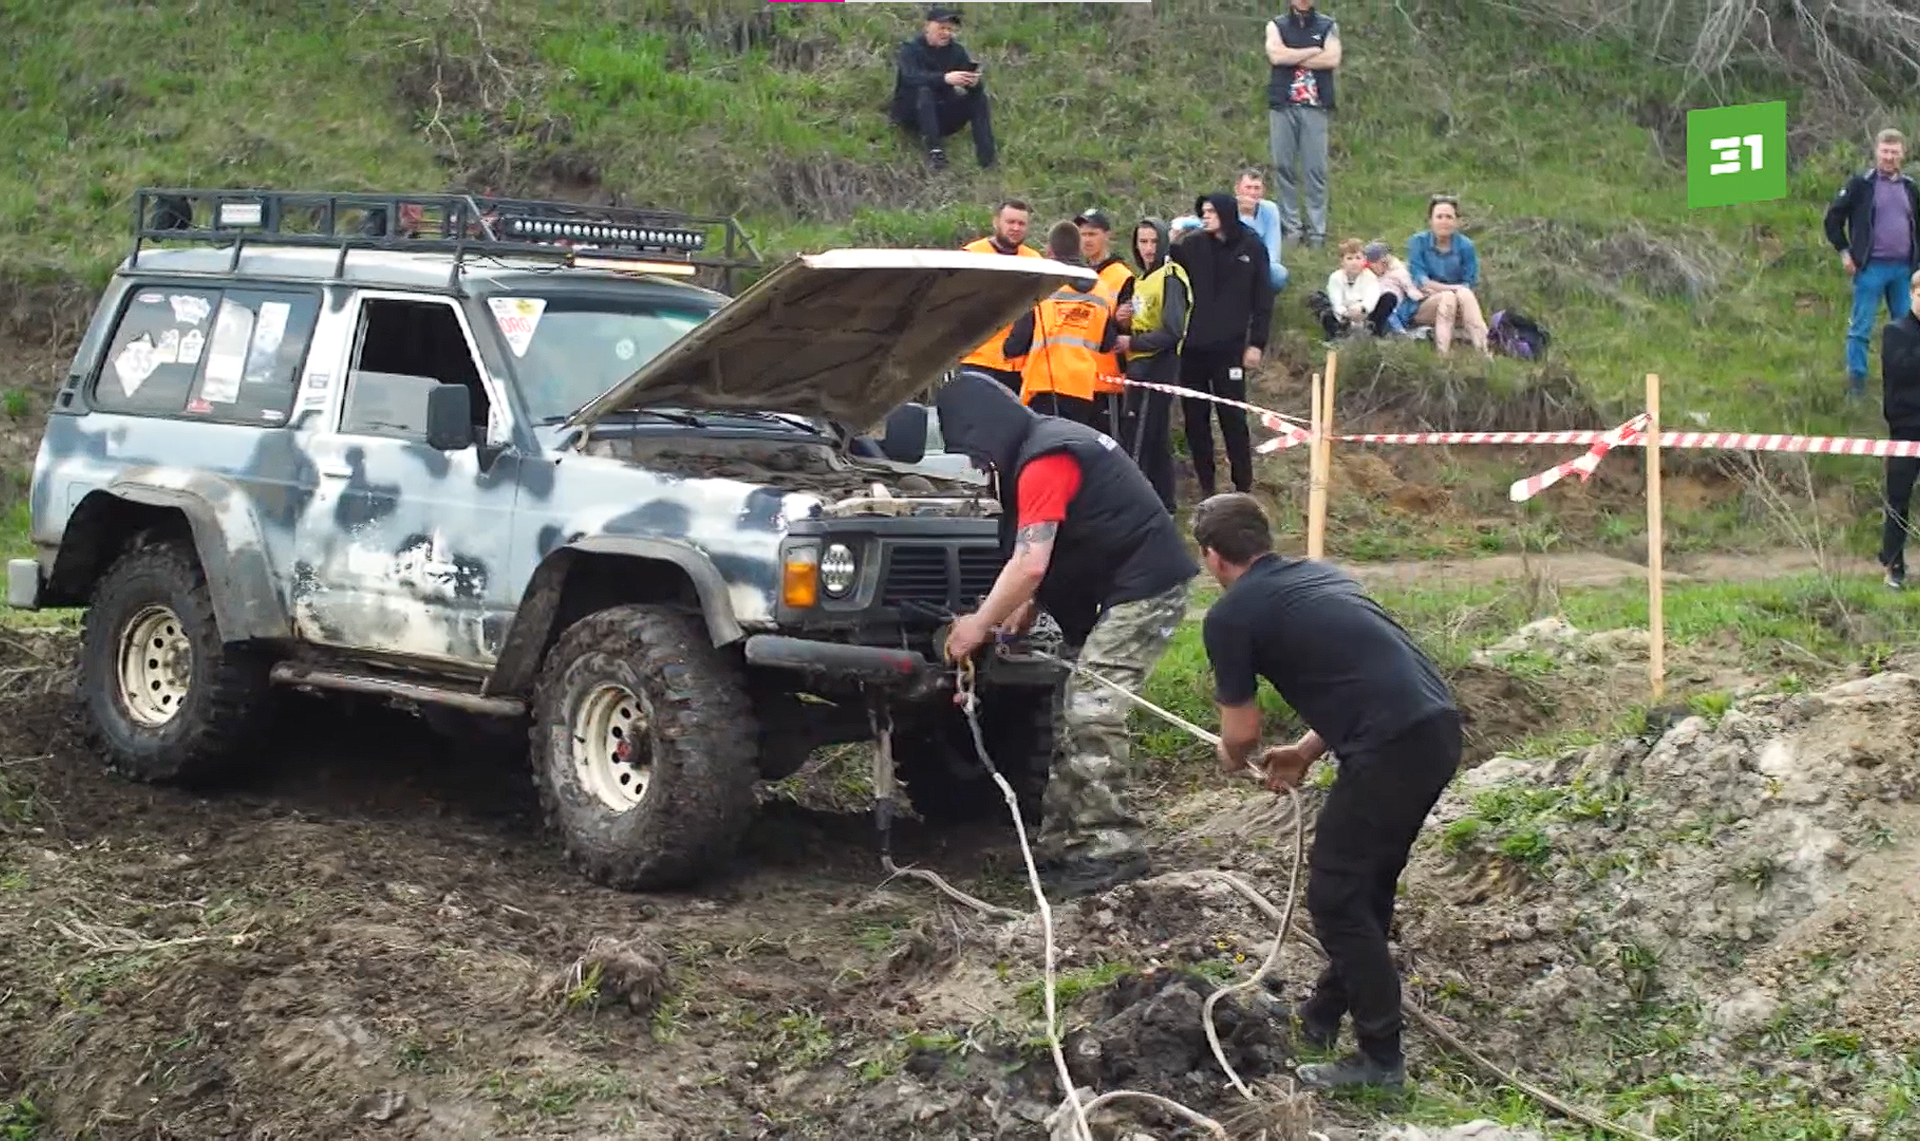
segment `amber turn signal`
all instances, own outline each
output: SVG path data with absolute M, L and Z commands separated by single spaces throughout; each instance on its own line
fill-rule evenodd
M 784 559 L 782 592 L 784 604 L 790 608 L 801 609 L 814 607 L 818 600 L 818 551 L 813 548 L 802 548 L 788 552 Z

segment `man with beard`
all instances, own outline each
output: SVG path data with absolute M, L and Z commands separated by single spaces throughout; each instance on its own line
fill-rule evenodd
M 1171 257 L 1186 273 L 1192 293 L 1188 330 L 1182 352 L 1181 385 L 1192 390 L 1242 402 L 1247 400 L 1247 373 L 1258 366 L 1269 337 L 1274 299 L 1267 250 L 1255 233 L 1242 224 L 1233 195 L 1218 193 L 1199 198 L 1195 208 L 1203 229 L 1175 244 Z M 1183 398 L 1183 414 L 1189 449 L 1203 498 L 1214 494 L 1216 475 L 1210 417 L 1217 414 L 1234 490 L 1244 492 L 1252 488 L 1252 454 L 1245 410 L 1206 400 Z
M 963 247 L 964 252 L 987 253 L 1025 257 L 1040 257 L 1040 253 L 1024 244 L 1032 212 L 1026 202 L 1010 198 L 999 204 L 994 214 L 992 235 L 971 242 Z M 1002 353 L 1002 346 L 1011 330 L 1010 326 L 998 331 L 960 361 L 960 365 L 984 371 L 999 381 L 1017 396 L 1022 389 L 1022 372 Z
M 1002 545 L 1009 559 L 979 609 L 954 621 L 944 649 L 949 660 L 962 661 L 991 641 L 997 628 L 1019 633 L 1030 627 L 1037 603 L 1053 616 L 1081 666 L 1130 691 L 1137 691 L 1160 659 L 1186 612 L 1190 584 L 1199 571 L 1155 492 L 1113 439 L 1087 426 L 1027 409 L 990 376 L 964 368 L 942 387 L 935 401 L 945 445 L 994 473 L 1002 506 Z M 1061 729 L 1043 800 L 1044 817 L 1035 853 L 1048 886 L 1065 897 L 1100 892 L 1148 872 L 1144 822 L 1125 802 L 1124 779 L 1129 757 L 1128 704 L 1076 672 L 1067 683 Z

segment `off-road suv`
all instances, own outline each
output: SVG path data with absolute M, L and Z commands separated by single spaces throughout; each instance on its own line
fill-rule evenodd
M 566 850 L 595 880 L 629 889 L 682 885 L 723 863 L 751 820 L 756 779 L 787 776 L 820 744 L 869 739 L 876 715 L 891 715 L 909 796 L 925 816 L 994 804 L 934 646 L 938 626 L 986 592 L 1001 566 L 995 504 L 983 484 L 913 473 L 925 445 L 925 408 L 905 403 L 963 353 L 1079 270 L 1056 262 L 941 251 L 842 250 L 788 260 L 732 300 L 687 278 L 743 262 L 701 253 L 723 219 L 471 197 L 165 190 L 137 194 L 134 246 L 102 297 L 47 424 L 30 487 L 35 558 L 9 564 L 8 601 L 16 607 L 85 606 L 82 700 L 104 758 L 134 779 L 198 781 L 258 759 L 276 685 L 383 695 L 421 708 L 528 724 L 535 784 Z M 982 673 L 996 762 L 1043 778 L 1060 675 L 1033 659 L 999 658 Z M 350 226 L 358 214 L 407 224 Z M 854 435 L 886 418 L 883 437 Z

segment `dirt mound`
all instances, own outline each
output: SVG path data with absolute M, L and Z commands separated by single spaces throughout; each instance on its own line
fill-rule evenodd
M 1676 1064 L 1695 1074 L 1738 1069 L 1760 1047 L 1808 1034 L 1852 1044 L 1843 1060 L 1809 1046 L 1791 1079 L 1794 1094 L 1843 1106 L 1857 1098 L 1858 1084 L 1839 1079 L 1877 1052 L 1890 1062 L 1920 1045 L 1920 932 L 1911 923 L 1920 886 L 1920 677 L 1886 672 L 1811 693 L 1748 698 L 1716 719 L 1693 715 L 1660 732 L 1539 759 L 1498 758 L 1466 774 L 1441 802 L 1410 877 L 1420 888 L 1402 937 L 1419 949 L 1430 997 L 1471 1018 L 1502 1053 L 1623 1085 L 1659 1076 Z M 1624 1022 L 1657 1023 L 1669 1034 L 1667 1053 L 1624 1058 L 1596 1046 Z

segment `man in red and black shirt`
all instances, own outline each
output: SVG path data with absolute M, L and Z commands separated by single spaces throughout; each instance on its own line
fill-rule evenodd
M 985 373 L 962 368 L 935 399 L 945 446 L 995 474 L 1002 503 L 1002 543 L 1009 560 L 978 610 L 955 621 L 945 649 L 950 660 L 963 660 L 991 640 L 997 627 L 1021 632 L 1031 625 L 1037 605 L 1051 613 L 1082 667 L 1129 690 L 1137 691 L 1160 658 L 1186 612 L 1191 582 L 1199 570 L 1154 489 L 1115 441 L 1082 423 L 1036 414 Z M 1075 674 L 1067 684 L 1063 725 L 1043 801 L 1044 816 L 1036 853 L 1050 887 L 1064 896 L 1098 892 L 1146 873 L 1148 866 L 1144 825 L 1124 799 L 1123 778 L 1128 759 L 1127 704 L 1108 690 Z

